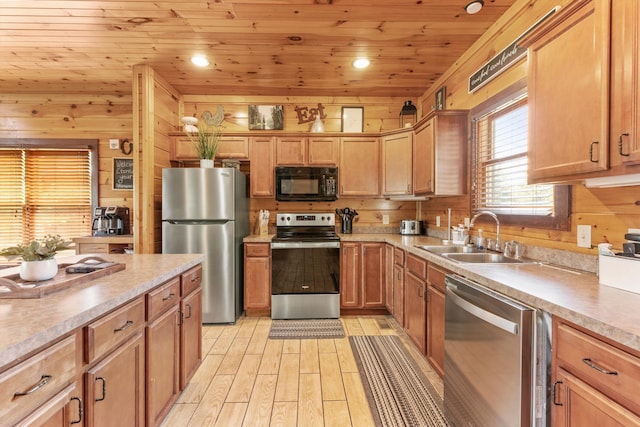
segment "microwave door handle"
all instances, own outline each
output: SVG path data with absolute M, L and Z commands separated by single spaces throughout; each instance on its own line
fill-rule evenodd
M 448 288 L 446 290 L 447 296 L 452 302 L 465 311 L 480 319 L 497 327 L 513 335 L 518 335 L 518 324 L 503 318 L 479 307 L 471 303 L 457 294 L 452 289 Z

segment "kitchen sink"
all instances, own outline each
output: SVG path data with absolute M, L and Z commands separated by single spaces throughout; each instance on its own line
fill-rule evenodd
M 422 245 L 417 247 L 434 253 L 441 254 L 450 253 L 454 254 L 469 253 L 481 253 L 484 251 L 478 249 L 473 246 L 459 245 Z
M 442 253 L 443 256 L 455 261 L 467 263 L 521 263 L 524 261 L 509 257 L 507 257 L 498 253 L 493 253 L 477 252 L 475 253 Z

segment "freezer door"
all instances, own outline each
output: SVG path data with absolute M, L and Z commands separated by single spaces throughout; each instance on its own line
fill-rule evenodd
M 162 220 L 234 220 L 235 173 L 240 173 L 231 168 L 164 168 L 162 175 Z
M 235 265 L 238 255 L 234 235 L 234 222 L 230 221 L 219 223 L 173 223 L 165 221 L 163 225 L 163 253 L 202 253 L 206 256 L 203 266 L 203 323 L 234 323 L 239 315 L 240 297 L 240 281 L 237 275 Z

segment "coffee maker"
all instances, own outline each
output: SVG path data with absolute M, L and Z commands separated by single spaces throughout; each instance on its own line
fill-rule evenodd
M 94 210 L 92 225 L 92 236 L 103 236 L 108 234 L 108 218 L 106 215 L 106 207 L 95 207 Z
M 108 206 L 105 210 L 105 215 L 107 219 L 107 234 L 112 235 L 125 235 L 130 234 L 130 213 L 128 207 Z

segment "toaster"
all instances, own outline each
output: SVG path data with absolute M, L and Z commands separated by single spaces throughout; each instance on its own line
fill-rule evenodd
M 420 220 L 401 220 L 400 227 L 400 234 L 405 235 L 419 235 L 425 233 L 425 222 Z

